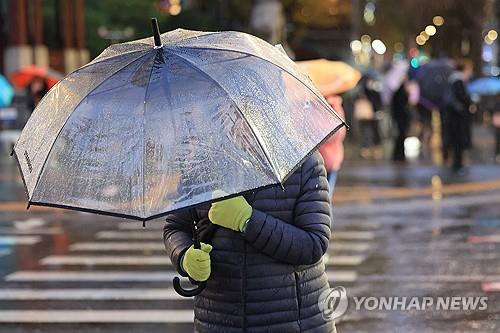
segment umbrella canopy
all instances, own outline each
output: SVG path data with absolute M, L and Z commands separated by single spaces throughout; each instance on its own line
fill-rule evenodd
M 432 105 L 436 107 L 442 107 L 444 102 L 444 98 L 449 87 L 448 78 L 453 71 L 452 63 L 447 59 L 439 59 L 437 60 L 432 60 L 418 69 L 415 75 L 415 78 L 419 84 L 420 88 L 420 98 L 425 105 Z
M 10 105 L 12 101 L 14 95 L 14 91 L 13 87 L 12 87 L 4 76 L 0 75 L 0 107 L 6 107 Z
M 55 85 L 33 112 L 14 149 L 24 180 L 30 204 L 46 205 L 120 216 L 144 221 L 161 216 L 171 211 L 213 200 L 212 193 L 227 193 L 226 197 L 273 184 L 282 184 L 309 155 L 315 149 L 345 123 L 328 104 L 310 81 L 286 55 L 262 40 L 242 32 L 201 32 L 178 29 L 159 36 L 135 41 L 111 46 L 89 64 L 77 70 Z
M 11 74 L 11 81 L 16 87 L 21 89 L 26 87 L 36 78 L 43 78 L 46 82 L 49 89 L 53 87 L 59 80 L 63 78 L 63 75 L 53 70 L 38 66 L 32 65 L 23 68 Z
M 361 73 L 346 63 L 341 61 L 331 61 L 324 59 L 315 59 L 317 60 L 301 61 L 296 62 L 303 71 L 308 75 L 319 90 L 324 96 L 343 93 L 355 87 L 360 79 L 361 77 Z
M 468 84 L 467 88 L 471 94 L 484 95 L 496 95 L 500 93 L 500 78 L 494 77 L 487 77 L 485 78 L 481 78 L 474 81 Z

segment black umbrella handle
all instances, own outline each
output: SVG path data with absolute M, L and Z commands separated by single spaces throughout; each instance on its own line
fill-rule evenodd
M 197 287 L 193 289 L 185 289 L 181 286 L 179 277 L 174 277 L 173 282 L 174 290 L 180 295 L 186 297 L 192 297 L 198 295 L 204 289 L 206 285 L 206 281 L 197 281 L 189 277 L 190 283 L 197 285 Z M 198 229 L 197 223 L 198 223 L 194 217 L 194 212 L 192 208 L 191 213 L 193 220 L 192 232 L 193 236 L 193 246 L 196 250 L 201 248 L 201 244 L 199 240 Z

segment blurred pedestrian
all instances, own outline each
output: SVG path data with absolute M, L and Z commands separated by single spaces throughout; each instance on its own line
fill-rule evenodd
M 500 164 L 500 102 L 500 97 L 498 94 L 495 98 L 496 102 L 495 107 L 492 111 L 492 124 L 494 132 L 495 138 L 495 159 L 496 163 Z
M 327 177 L 329 185 L 330 198 L 333 194 L 338 172 L 344 160 L 344 150 L 343 141 L 346 135 L 346 129 L 343 127 L 320 147 L 320 152 L 324 160 L 325 168 L 327 172 Z M 339 115 L 341 118 L 346 119 L 342 105 L 342 98 L 339 96 L 333 95 L 326 98 L 328 102 Z
M 392 116 L 393 120 L 396 125 L 397 129 L 397 134 L 394 141 L 394 147 L 392 159 L 396 162 L 405 162 L 406 158 L 404 148 L 404 144 L 410 124 L 409 99 L 407 88 L 407 84 L 406 79 L 396 91 L 392 97 L 391 106 Z
M 394 148 L 392 156 L 392 160 L 395 162 L 406 162 L 405 149 L 405 141 L 410 124 L 410 112 L 408 106 L 408 93 L 406 83 L 408 82 L 403 81 L 392 97 L 391 108 L 392 114 L 392 118 L 397 128 L 397 134 L 394 140 Z
M 446 129 L 447 138 L 449 147 L 444 148 L 449 149 L 453 156 L 452 170 L 459 173 L 463 173 L 463 155 L 465 150 L 471 146 L 471 133 L 472 117 L 469 110 L 472 102 L 466 88 L 466 84 L 472 75 L 473 66 L 470 60 L 457 61 L 454 72 L 450 76 L 448 80 L 450 87 L 444 99 L 445 105 L 443 110 L 444 114 L 444 122 L 443 124 Z
M 375 117 L 375 112 L 372 104 L 364 92 L 362 91 L 357 97 L 354 103 L 354 119 L 357 121 L 361 138 L 361 143 L 360 154 L 365 160 L 375 155 L 374 150 L 376 146 L 377 140 L 377 135 Z
M 41 77 L 35 77 L 29 85 L 28 87 L 28 91 L 29 101 L 28 101 L 31 112 L 33 111 L 41 100 L 49 90 L 49 87 L 45 78 Z

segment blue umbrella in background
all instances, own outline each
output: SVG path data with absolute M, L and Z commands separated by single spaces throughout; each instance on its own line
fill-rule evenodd
M 12 99 L 14 95 L 14 90 L 13 88 L 4 76 L 0 75 L 0 107 L 6 107 L 10 105 L 12 101 Z
M 468 89 L 471 94 L 484 95 L 495 95 L 500 93 L 500 79 L 496 77 L 484 77 L 486 78 L 481 78 L 474 81 L 468 84 Z

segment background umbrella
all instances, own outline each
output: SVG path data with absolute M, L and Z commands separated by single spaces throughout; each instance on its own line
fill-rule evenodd
M 500 93 L 500 79 L 496 77 L 488 77 L 486 78 L 481 78 L 474 81 L 468 84 L 467 88 L 471 94 L 484 95 L 495 95 Z
M 63 75 L 53 70 L 38 66 L 32 65 L 23 68 L 11 74 L 11 82 L 18 88 L 25 88 L 37 77 L 43 78 L 46 82 L 49 89 L 53 87 L 59 80 L 63 78 Z
M 439 59 L 435 60 L 432 60 L 418 69 L 415 74 L 415 78 L 418 82 L 420 87 L 420 98 L 425 105 L 441 108 L 444 102 L 444 97 L 449 88 L 448 77 L 453 71 L 453 69 L 451 61 L 447 59 Z
M 6 107 L 10 105 L 12 101 L 12 99 L 14 95 L 14 91 L 13 87 L 12 87 L 4 76 L 0 75 L 0 107 Z
M 310 77 L 312 81 L 324 97 L 332 94 L 340 94 L 355 87 L 361 77 L 361 73 L 346 63 L 339 61 L 331 61 L 324 59 L 315 59 L 317 60 L 301 61 L 297 61 L 298 66 Z
M 404 61 L 399 61 L 394 63 L 391 67 L 385 74 L 383 80 L 383 88 L 381 94 L 382 99 L 384 104 L 390 105 L 392 97 L 395 91 L 397 91 L 408 75 L 408 63 Z
M 200 32 L 177 29 L 168 33 L 140 40 L 111 46 L 89 64 L 77 70 L 55 85 L 35 109 L 14 148 L 25 183 L 29 203 L 66 208 L 125 217 L 144 221 L 162 216 L 172 211 L 223 198 L 212 197 L 213 193 L 227 193 L 227 197 L 266 186 L 283 183 L 314 150 L 344 124 L 317 90 L 288 57 L 268 43 L 250 35 L 238 32 Z

